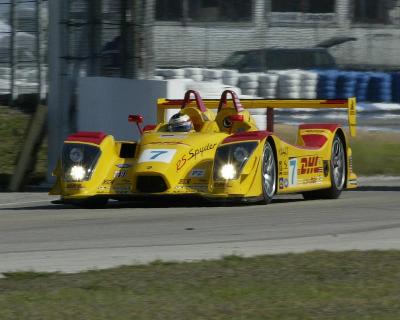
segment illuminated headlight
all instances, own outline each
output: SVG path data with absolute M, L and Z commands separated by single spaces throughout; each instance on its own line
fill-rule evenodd
M 251 141 L 247 142 L 243 142 L 231 144 L 223 145 L 218 147 L 214 160 L 213 170 L 213 174 L 214 180 L 234 180 L 239 178 L 244 167 L 250 158 L 255 149 L 258 145 L 258 141 Z
M 65 143 L 63 147 L 61 163 L 62 167 L 63 174 L 65 181 L 88 181 L 95 169 L 98 160 L 101 154 L 100 148 L 93 146 L 81 143 Z
M 222 178 L 227 180 L 232 179 L 234 179 L 236 176 L 236 170 L 234 166 L 235 165 L 230 164 L 226 164 L 224 165 L 223 165 L 220 171 L 220 174 Z
M 72 179 L 76 181 L 80 181 L 84 179 L 86 175 L 86 169 L 81 166 L 73 166 L 70 171 L 70 175 Z

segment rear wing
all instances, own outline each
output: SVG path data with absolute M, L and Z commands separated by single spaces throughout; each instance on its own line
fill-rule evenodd
M 296 108 L 305 109 L 309 108 L 316 109 L 347 109 L 349 132 L 352 137 L 356 136 L 356 98 L 329 100 L 278 100 L 256 99 L 243 99 L 239 101 L 236 95 L 231 91 L 225 91 L 222 96 L 221 100 L 214 99 L 201 99 L 197 92 L 190 90 L 186 94 L 184 99 L 168 99 L 162 98 L 157 100 L 157 119 L 159 123 L 165 121 L 165 111 L 169 109 L 179 109 L 188 106 L 198 107 L 200 110 L 204 108 L 211 109 L 220 109 L 222 100 L 224 107 L 229 107 L 236 108 L 241 107 L 245 109 L 267 109 L 267 131 L 274 132 L 274 109 L 292 109 Z M 226 98 L 226 92 L 231 93 L 233 100 L 227 100 Z M 190 97 L 191 93 L 195 93 L 195 99 L 191 102 Z

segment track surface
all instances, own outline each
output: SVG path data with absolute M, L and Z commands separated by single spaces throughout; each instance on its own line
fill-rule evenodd
M 400 178 L 361 179 L 361 187 L 356 191 L 345 191 L 339 200 L 304 201 L 299 195 L 278 197 L 269 206 L 202 206 L 198 204 L 178 204 L 168 207 L 158 204 L 131 203 L 127 204 L 112 203 L 106 209 L 86 210 L 51 203 L 52 198 L 43 193 L 0 193 L 0 272 L 23 270 L 75 272 L 87 269 L 104 268 L 125 264 L 144 263 L 158 259 L 169 260 L 185 260 L 218 258 L 224 255 L 237 254 L 245 256 L 286 252 L 299 252 L 317 249 L 336 250 L 359 249 L 400 249 Z

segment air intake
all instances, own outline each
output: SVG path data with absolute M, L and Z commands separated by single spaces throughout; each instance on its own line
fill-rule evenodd
M 161 176 L 138 176 L 137 179 L 137 191 L 144 193 L 154 193 L 163 192 L 167 190 L 167 186 L 164 180 Z

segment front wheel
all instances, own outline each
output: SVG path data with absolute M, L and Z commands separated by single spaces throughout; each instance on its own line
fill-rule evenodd
M 263 153 L 262 162 L 261 174 L 263 194 L 262 195 L 263 198 L 261 202 L 264 204 L 269 204 L 272 200 L 272 199 L 276 192 L 276 177 L 277 173 L 275 155 L 272 147 L 269 142 L 266 142 Z
M 330 173 L 331 187 L 326 189 L 307 192 L 303 193 L 304 199 L 337 199 L 340 195 L 344 188 L 346 179 L 346 159 L 344 145 L 342 140 L 337 134 L 333 141 L 332 146 L 330 164 Z

